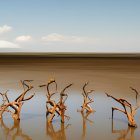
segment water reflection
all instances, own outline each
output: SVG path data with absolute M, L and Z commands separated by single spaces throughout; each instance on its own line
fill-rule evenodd
M 22 139 L 27 140 L 32 140 L 32 138 L 31 138 L 27 135 L 23 133 L 21 128 L 20 125 L 20 121 L 14 121 L 14 122 L 11 128 L 10 128 L 5 124 L 3 119 L 1 119 L 0 122 L 0 126 L 2 130 L 4 135 L 5 135 L 6 139 L 7 140 L 10 138 L 10 139 L 15 140 L 20 139 L 18 138 Z
M 82 138 L 84 140 L 86 139 L 86 131 L 87 125 L 87 121 L 93 124 L 93 121 L 89 120 L 88 117 L 88 116 L 93 113 L 89 112 L 85 112 L 87 113 L 81 112 L 82 117 L 83 121 L 83 125 Z
M 129 127 L 128 125 L 127 129 L 114 129 L 114 122 L 112 119 L 112 133 L 117 133 L 121 135 L 116 139 L 119 140 L 135 140 L 135 133 L 134 133 L 136 128 L 133 127 Z
M 68 127 L 71 125 L 69 124 L 65 126 L 64 123 L 61 123 L 60 125 L 60 129 L 58 130 L 57 131 L 53 125 L 53 123 L 48 123 L 47 121 L 46 126 L 46 134 L 53 140 L 66 140 L 67 138 L 66 137 L 65 130 L 69 128 Z

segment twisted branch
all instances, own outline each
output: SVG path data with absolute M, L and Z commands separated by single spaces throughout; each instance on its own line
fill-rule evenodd
M 118 108 L 112 107 L 112 118 L 113 120 L 113 116 L 114 110 L 117 110 L 123 113 L 127 116 L 128 121 L 128 125 L 132 127 L 137 127 L 137 125 L 136 125 L 134 117 L 137 109 L 139 108 L 139 105 L 137 103 L 137 98 L 138 94 L 137 90 L 131 87 L 132 90 L 135 91 L 136 95 L 136 105 L 134 108 L 133 105 L 131 103 L 126 100 L 122 98 L 118 99 L 114 97 L 113 96 L 108 94 L 109 93 L 104 93 L 108 96 L 106 97 L 110 97 L 119 103 L 123 106 L 124 110 Z M 130 113 L 127 109 L 127 106 L 130 110 Z
M 28 92 L 29 91 L 34 87 L 30 85 L 30 82 L 33 80 L 24 80 L 19 82 L 23 83 L 22 84 L 22 86 L 24 90 L 24 92 L 17 97 L 14 102 L 10 102 L 10 101 L 7 95 L 7 90 L 4 94 L 0 93 L 0 95 L 1 95 L 3 99 L 3 103 L 0 107 L 0 119 L 1 119 L 4 112 L 7 111 L 5 112 L 10 112 L 14 120 L 20 120 L 20 116 L 21 108 L 23 104 L 23 102 L 29 100 L 33 98 L 35 94 L 32 95 L 26 98 L 25 97 L 25 96 Z M 13 113 L 10 109 L 9 111 L 9 109 L 10 106 L 14 111 Z
M 89 94 L 93 92 L 95 90 L 92 90 L 86 91 L 86 87 L 88 84 L 88 82 L 86 82 L 83 87 L 83 93 L 82 93 L 84 100 L 82 107 L 81 105 L 82 109 L 81 112 L 84 112 L 85 109 L 87 112 L 93 112 L 94 111 L 90 106 L 89 104 L 93 102 L 94 102 L 89 96 Z

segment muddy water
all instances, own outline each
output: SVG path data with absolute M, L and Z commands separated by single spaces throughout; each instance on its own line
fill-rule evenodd
M 128 59 L 120 58 L 115 59 L 84 58 L 10 58 L 6 59 L 2 58 L 0 61 L 0 87 L 1 93 L 9 89 L 8 96 L 11 101 L 15 99 L 22 91 L 22 88 L 18 80 L 25 79 L 33 79 L 34 89 L 28 94 L 30 95 L 35 92 L 35 97 L 29 101 L 26 101 L 23 106 L 21 114 L 21 121 L 14 123 L 9 114 L 5 113 L 2 120 L 0 120 L 0 140 L 9 140 L 13 139 L 20 140 L 31 140 L 29 139 L 38 140 L 60 140 L 58 139 L 65 140 L 85 140 L 102 140 L 106 139 L 115 140 L 119 139 L 124 140 L 128 139 L 135 140 L 139 140 L 140 136 L 140 110 L 138 110 L 135 117 L 138 126 L 139 127 L 135 129 L 128 127 L 127 119 L 123 114 L 119 112 L 115 112 L 114 116 L 114 120 L 112 122 L 111 115 L 111 106 L 122 107 L 111 99 L 106 97 L 105 92 L 109 93 L 118 98 L 125 98 L 130 101 L 135 105 L 135 96 L 129 87 L 131 86 L 135 88 L 140 92 L 140 60 L 136 59 L 126 58 Z M 66 102 L 67 108 L 66 114 L 70 116 L 70 120 L 66 120 L 64 125 L 60 123 L 60 118 L 56 116 L 53 121 L 52 125 L 47 125 L 45 116 L 46 112 L 46 92 L 45 88 L 39 88 L 38 85 L 46 83 L 50 78 L 55 78 L 58 84 L 58 89 L 59 91 L 69 83 L 73 83 L 73 86 L 67 90 L 69 97 Z M 94 102 L 92 106 L 96 112 L 89 114 L 82 114 L 76 111 L 78 110 L 82 104 L 83 100 L 81 93 L 83 84 L 88 81 L 89 81 L 88 89 L 93 89 L 95 90 L 91 97 L 93 98 Z M 140 103 L 140 96 L 139 101 Z

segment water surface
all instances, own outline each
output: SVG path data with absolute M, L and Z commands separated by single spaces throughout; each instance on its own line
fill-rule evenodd
M 22 88 L 19 82 L 22 79 L 32 79 L 35 81 L 32 83 L 34 87 L 33 91 L 28 94 L 30 95 L 34 92 L 36 93 L 35 97 L 29 101 L 25 102 L 22 109 L 20 122 L 14 123 L 12 119 L 9 114 L 5 113 L 3 118 L 0 122 L 0 139 L 5 140 L 15 139 L 22 140 L 29 140 L 31 139 L 36 140 L 40 139 L 41 140 L 72 140 L 70 139 L 77 140 L 83 139 L 88 140 L 101 140 L 106 139 L 115 140 L 120 139 L 124 140 L 129 139 L 134 140 L 138 140 L 140 136 L 140 111 L 139 109 L 135 117 L 138 126 L 139 127 L 135 129 L 128 127 L 127 119 L 123 114 L 119 112 L 115 112 L 114 121 L 112 121 L 111 116 L 111 106 L 122 107 L 111 99 L 106 97 L 105 92 L 109 93 L 118 98 L 125 98 L 135 104 L 135 96 L 129 87 L 133 87 L 140 91 L 140 59 L 133 59 L 129 58 L 125 59 L 119 58 L 114 59 L 108 58 L 109 59 L 89 58 L 21 58 L 9 58 L 0 60 L 0 87 L 1 93 L 9 89 L 8 95 L 10 100 L 14 100 L 22 91 Z M 59 91 L 68 84 L 73 83 L 73 86 L 67 90 L 69 97 L 66 102 L 67 108 L 66 114 L 70 116 L 70 121 L 66 120 L 65 124 L 60 124 L 60 117 L 55 117 L 53 121 L 52 125 L 47 125 L 46 115 L 46 92 L 45 88 L 39 88 L 38 85 L 46 83 L 50 78 L 55 78 L 58 84 L 58 89 Z M 83 84 L 88 81 L 89 82 L 88 89 L 93 89 L 95 90 L 91 97 L 93 98 L 94 102 L 91 106 L 97 111 L 86 115 L 76 111 L 81 107 L 83 101 L 82 92 L 82 88 Z

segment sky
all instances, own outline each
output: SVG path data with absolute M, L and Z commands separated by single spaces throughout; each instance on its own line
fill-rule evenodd
M 140 53 L 140 0 L 0 0 L 0 52 L 93 52 L 93 53 L 113 52 Z

